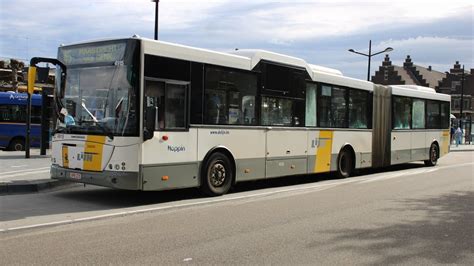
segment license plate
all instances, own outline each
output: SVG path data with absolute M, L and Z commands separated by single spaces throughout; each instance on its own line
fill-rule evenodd
M 81 178 L 81 173 L 70 173 L 69 175 L 71 179 L 73 179 L 80 180 Z

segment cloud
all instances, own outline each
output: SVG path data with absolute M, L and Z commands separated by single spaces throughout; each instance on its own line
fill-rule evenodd
M 419 37 L 397 40 L 389 40 L 381 42 L 375 46 L 380 49 L 387 46 L 397 47 L 398 52 L 392 61 L 395 64 L 402 65 L 406 55 L 411 55 L 412 58 L 415 64 L 426 66 L 430 65 L 440 71 L 448 71 L 456 61 L 461 61 L 468 68 L 474 67 L 473 48 L 474 43 L 472 39 L 461 39 L 442 37 L 429 37 L 417 36 Z
M 359 1 L 337 0 L 307 1 L 219 0 L 204 1 L 186 0 L 160 0 L 159 35 L 162 40 L 227 52 L 236 48 L 259 48 L 303 58 L 309 62 L 339 69 L 351 76 L 365 78 L 366 58 L 346 52 L 349 47 L 365 52 L 369 39 L 373 40 L 374 50 L 391 46 L 396 49 L 390 54 L 394 61 L 401 61 L 410 53 L 417 63 L 450 64 L 456 60 L 472 62 L 472 40 L 473 10 L 471 2 L 466 0 L 435 1 L 415 0 L 367 0 Z M 14 57 L 26 59 L 32 56 L 56 56 L 58 44 L 113 37 L 127 37 L 135 34 L 152 39 L 154 27 L 154 4 L 148 0 L 100 0 L 96 1 L 20 0 L 12 1 L 0 0 L 0 57 Z M 372 59 L 380 62 L 380 57 Z

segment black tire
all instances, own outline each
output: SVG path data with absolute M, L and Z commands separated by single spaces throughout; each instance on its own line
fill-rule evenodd
M 209 196 L 217 196 L 222 195 L 228 192 L 231 187 L 234 173 L 229 158 L 220 152 L 216 152 L 211 155 L 206 161 L 204 167 L 202 168 L 201 181 L 201 186 L 200 188 L 203 193 Z
M 21 138 L 16 138 L 12 140 L 11 140 L 9 144 L 8 150 L 13 151 L 24 151 L 25 149 L 25 141 Z
M 437 163 L 439 156 L 439 150 L 438 146 L 434 143 L 432 143 L 429 152 L 429 159 L 424 161 L 425 166 L 435 166 Z
M 343 149 L 339 154 L 337 160 L 337 176 L 340 178 L 346 178 L 350 177 L 353 173 L 354 169 L 354 159 L 352 153 L 349 149 Z

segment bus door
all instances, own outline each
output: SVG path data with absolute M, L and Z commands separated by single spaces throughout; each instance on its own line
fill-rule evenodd
M 298 174 L 302 174 L 307 172 L 307 131 L 291 127 L 294 123 L 295 118 L 292 111 L 294 102 L 288 99 L 272 97 L 262 97 L 262 111 L 263 123 L 273 125 L 266 128 L 266 177 L 273 177 Z
M 266 142 L 266 177 L 273 177 L 298 174 L 305 174 L 307 171 L 307 132 L 302 130 L 293 130 L 268 128 L 267 133 Z
M 144 185 L 143 189 L 148 190 L 168 188 L 187 187 L 196 186 L 198 181 L 195 175 L 198 167 L 197 160 L 197 129 L 190 130 L 188 120 L 188 108 L 189 82 L 184 81 L 166 80 L 150 78 L 145 78 L 145 84 L 144 115 L 146 124 L 149 116 L 145 115 L 147 111 L 154 111 L 155 126 L 152 138 L 145 140 L 142 147 L 142 158 Z

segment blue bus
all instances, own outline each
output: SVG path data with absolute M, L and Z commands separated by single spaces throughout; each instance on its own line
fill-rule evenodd
M 27 93 L 0 92 L 0 149 L 3 149 L 15 151 L 20 151 L 25 149 L 26 129 L 26 120 L 27 114 L 26 110 L 27 100 Z M 31 147 L 40 147 L 41 125 L 41 114 L 42 96 L 34 94 L 32 97 L 31 132 L 30 136 L 31 138 Z

